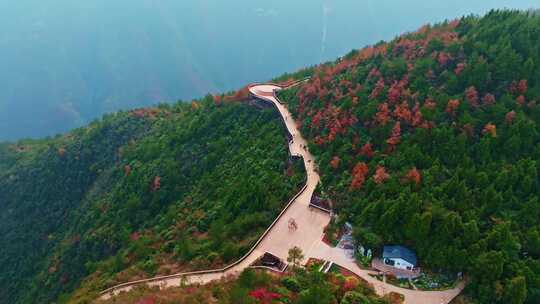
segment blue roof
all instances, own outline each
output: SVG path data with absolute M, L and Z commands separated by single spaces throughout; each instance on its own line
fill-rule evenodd
M 417 259 L 415 253 L 409 249 L 405 247 L 401 246 L 384 246 L 383 253 L 383 259 L 386 258 L 400 258 L 416 266 L 417 262 Z

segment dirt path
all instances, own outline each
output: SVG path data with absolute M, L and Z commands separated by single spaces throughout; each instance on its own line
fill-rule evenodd
M 104 291 L 101 298 L 105 299 L 122 291 L 129 291 L 133 286 L 144 283 L 153 286 L 179 286 L 182 282 L 203 284 L 230 275 L 237 275 L 265 252 L 270 252 L 282 259 L 286 260 L 290 247 L 297 246 L 303 250 L 305 256 L 322 259 L 333 262 L 350 270 L 373 285 L 378 295 L 383 295 L 389 292 L 397 292 L 405 295 L 405 303 L 440 304 L 446 304 L 463 290 L 463 284 L 458 285 L 455 289 L 443 291 L 421 291 L 405 289 L 384 283 L 370 276 L 368 271 L 360 269 L 352 259 L 347 256 L 344 250 L 331 247 L 322 242 L 324 228 L 330 221 L 329 214 L 309 207 L 310 200 L 320 178 L 317 172 L 314 159 L 307 149 L 307 143 L 298 130 L 292 116 L 286 107 L 280 103 L 274 93 L 282 87 L 269 84 L 249 86 L 250 93 L 257 98 L 273 103 L 278 110 L 288 130 L 293 138 L 289 146 L 292 155 L 302 156 L 307 174 L 306 184 L 300 193 L 287 206 L 254 247 L 247 255 L 231 266 L 215 270 L 179 274 L 125 283 Z M 297 223 L 298 229 L 290 231 L 288 223 L 291 218 Z

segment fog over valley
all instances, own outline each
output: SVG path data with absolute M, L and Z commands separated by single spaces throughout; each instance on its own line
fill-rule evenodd
M 318 0 L 272 1 L 250 0 L 221 1 L 197 0 L 114 0 L 71 1 L 65 0 L 19 0 L 0 2 L 0 37 L 0 140 L 13 140 L 25 137 L 41 137 L 55 134 L 83 125 L 105 113 L 168 101 L 199 97 L 208 93 L 232 90 L 251 82 L 268 80 L 283 73 L 336 58 L 353 49 L 390 38 L 429 22 L 435 22 L 469 13 L 481 14 L 494 7 L 506 7 L 526 9 L 535 5 L 537 1 L 520 0 L 504 1 L 436 1 L 416 0 L 406 1 L 344 0 L 328 1 Z M 420 5 L 428 10 L 417 10 Z

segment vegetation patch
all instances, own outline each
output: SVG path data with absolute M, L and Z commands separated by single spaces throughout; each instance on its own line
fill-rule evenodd
M 17 143 L 15 147 L 25 147 L 24 152 L 11 145 L 0 145 L 3 153 L 0 162 L 0 217 L 3 223 L 0 229 L 0 269 L 0 302 L 18 303 L 85 302 L 93 300 L 102 289 L 127 281 L 186 271 L 221 267 L 236 260 L 248 251 L 289 200 L 305 183 L 305 172 L 302 161 L 289 157 L 285 128 L 274 109 L 258 109 L 240 103 L 218 102 L 209 96 L 203 100 L 109 115 L 85 127 L 55 138 Z
M 236 279 L 227 279 L 201 286 L 174 287 L 161 290 L 154 288 L 140 286 L 131 291 L 105 301 L 96 301 L 100 304 L 123 303 L 129 304 L 152 303 L 169 304 L 167 303 L 204 304 L 210 303 L 237 304 L 274 303 L 303 304 L 331 304 L 335 303 L 346 304 L 384 304 L 397 303 L 392 298 L 384 299 L 377 297 L 371 289 L 353 276 L 347 276 L 337 273 L 331 273 L 325 274 L 318 271 L 316 265 L 303 269 L 298 269 L 283 275 L 275 275 L 271 272 L 247 269 Z
M 481 303 L 536 303 L 540 295 L 540 215 L 538 171 L 540 167 L 540 72 L 540 17 L 532 12 L 492 11 L 482 18 L 471 16 L 433 26 L 427 25 L 412 33 L 353 52 L 334 62 L 316 67 L 310 80 L 303 85 L 277 93 L 286 101 L 316 157 L 321 174 L 323 191 L 330 197 L 341 220 L 352 222 L 356 241 L 378 254 L 384 244 L 402 244 L 415 250 L 423 269 L 453 273 L 466 272 L 471 278 L 466 293 Z

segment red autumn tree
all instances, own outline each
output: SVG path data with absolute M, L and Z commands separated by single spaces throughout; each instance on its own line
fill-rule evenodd
M 392 130 L 391 134 L 389 138 L 386 142 L 390 145 L 393 146 L 395 146 L 400 143 L 401 137 L 401 126 L 399 121 L 397 122 L 396 122 Z
M 369 170 L 368 166 L 363 162 L 358 162 L 355 166 L 352 171 L 352 175 L 351 188 L 354 189 L 358 189 L 364 184 L 366 177 L 367 174 Z
M 418 171 L 416 167 L 411 168 L 406 175 L 406 178 L 418 185 L 420 184 L 421 180 L 421 174 L 419 170 Z
M 478 105 L 479 98 L 478 93 L 475 87 L 474 86 L 471 86 L 465 91 L 465 95 L 467 100 L 472 106 L 477 107 Z
M 159 190 L 161 186 L 161 178 L 158 176 L 156 176 L 153 181 L 152 185 L 151 190 L 154 192 Z
M 380 184 L 384 183 L 390 176 L 386 171 L 386 169 L 382 166 L 377 166 L 376 171 L 373 177 L 375 183 Z
M 525 104 L 526 100 L 524 95 L 521 95 L 516 98 L 516 102 L 519 106 L 523 106 Z
M 508 112 L 505 116 L 505 122 L 508 124 L 512 124 L 512 123 L 514 120 L 516 114 L 515 111 L 511 110 L 513 111 Z
M 496 126 L 493 124 L 489 123 L 485 125 L 482 132 L 485 135 L 489 135 L 493 137 L 495 137 L 497 136 L 496 131 Z
M 374 99 L 377 98 L 380 93 L 381 93 L 385 86 L 384 79 L 381 77 L 376 83 L 374 88 L 369 96 L 370 99 Z
M 369 158 L 373 157 L 374 153 L 371 143 L 365 143 L 360 150 L 360 153 L 361 155 L 366 157 Z
M 437 59 L 439 63 L 439 65 L 443 67 L 447 65 L 447 63 L 451 60 L 451 56 L 447 53 L 445 52 L 440 52 L 438 55 Z
M 518 83 L 516 81 L 512 81 L 509 86 L 509 89 L 508 89 L 510 93 L 515 94 L 518 90 Z
M 339 166 L 341 161 L 339 157 L 338 156 L 334 156 L 330 162 L 330 165 L 333 169 L 337 169 Z
M 222 104 L 222 96 L 218 95 L 213 95 L 213 101 L 216 106 L 218 106 Z
M 326 142 L 324 138 L 318 135 L 314 138 L 314 140 L 315 144 L 320 145 L 324 145 Z
M 482 99 L 482 103 L 485 105 L 490 105 L 494 104 L 496 100 L 495 99 L 494 95 L 487 93 Z
M 524 80 L 520 80 L 517 86 L 517 90 L 518 90 L 520 94 L 525 94 L 527 91 L 528 87 L 527 80 L 523 79 Z
M 247 86 L 244 87 L 238 90 L 232 95 L 225 96 L 225 101 L 231 102 L 232 101 L 240 101 L 248 99 L 250 94 L 249 87 Z
M 348 276 L 350 277 L 346 277 L 343 283 L 342 288 L 344 291 L 348 291 L 356 289 L 358 287 L 359 283 L 358 279 L 352 276 Z
M 337 132 L 335 128 L 330 128 L 330 131 L 328 136 L 327 137 L 327 141 L 331 143 L 332 142 L 333 142 L 336 136 Z
M 313 116 L 312 121 L 312 128 L 319 128 L 320 126 L 321 120 L 323 116 L 323 112 L 321 111 L 319 111 Z
M 363 87 L 362 85 L 358 83 L 354 88 L 351 87 L 348 91 L 347 95 L 352 97 L 354 103 L 354 98 L 356 98 L 357 93 L 363 89 Z
M 259 300 L 261 304 L 270 304 L 273 300 L 278 299 L 282 296 L 280 294 L 268 291 L 266 288 L 262 287 L 249 292 L 249 296 Z
M 368 74 L 368 79 L 374 78 L 377 77 L 381 77 L 381 73 L 378 69 L 374 67 L 375 68 L 372 68 Z
M 398 102 L 401 96 L 401 92 L 402 88 L 401 87 L 397 81 L 394 81 L 394 82 L 390 87 L 387 94 L 388 102 L 392 104 Z
M 412 119 L 412 114 L 406 101 L 405 101 L 395 107 L 394 111 L 394 115 L 396 119 L 401 120 L 408 123 L 411 123 Z
M 411 125 L 415 127 L 421 125 L 421 124 L 423 120 L 422 112 L 420 110 L 420 105 L 417 101 L 414 106 L 412 112 L 412 116 Z
M 127 176 L 131 173 L 131 169 L 132 170 L 130 165 L 125 165 L 124 170 L 125 176 Z
M 436 108 L 436 104 L 431 98 L 427 98 L 424 103 L 425 108 L 429 109 L 430 110 L 434 110 Z
M 446 112 L 451 115 L 454 116 L 456 111 L 460 104 L 460 101 L 456 99 L 453 99 L 449 100 L 446 108 Z
M 387 103 L 383 103 L 378 106 L 378 111 L 375 116 L 375 120 L 381 125 L 386 125 L 390 118 L 390 112 L 389 107 Z
M 460 20 L 459 19 L 456 19 L 452 20 L 449 24 L 450 28 L 454 29 L 458 27 L 460 23 Z
M 141 233 L 136 231 L 132 233 L 131 233 L 129 237 L 129 238 L 131 241 L 135 241 L 139 239 L 141 237 Z
M 458 63 L 454 71 L 457 76 L 459 76 L 466 67 L 466 64 L 464 63 Z
M 348 89 L 352 87 L 352 82 L 348 80 L 343 78 L 343 79 L 340 80 L 339 83 L 340 86 L 345 88 Z
M 292 177 L 294 174 L 294 167 L 292 166 L 288 166 L 286 170 L 286 174 L 288 177 Z
M 155 298 L 151 297 L 146 297 L 148 298 L 143 298 L 136 302 L 136 304 L 155 304 L 157 303 Z

